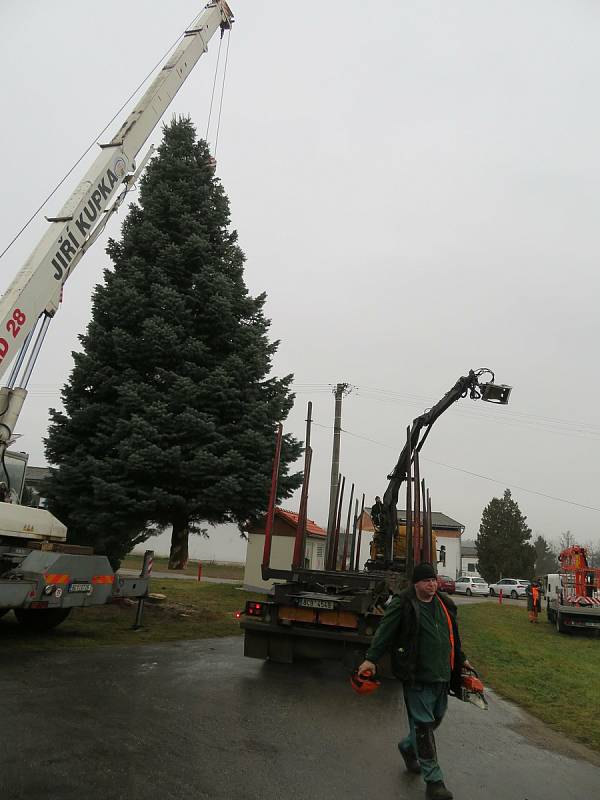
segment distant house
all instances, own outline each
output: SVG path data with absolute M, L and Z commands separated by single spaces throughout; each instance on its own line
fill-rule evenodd
M 437 569 L 439 574 L 446 575 L 454 579 L 461 573 L 461 537 L 464 530 L 464 525 L 441 512 L 432 512 L 432 531 L 436 538 L 437 561 Z M 372 532 L 374 530 L 370 514 L 371 508 L 366 508 L 363 517 L 363 531 Z M 399 532 L 405 535 L 406 529 L 406 510 L 398 510 Z
M 299 514 L 276 507 L 272 532 L 270 566 L 275 569 L 289 570 L 292 565 L 294 546 Z M 261 568 L 264 550 L 266 517 L 249 529 L 244 578 L 244 588 L 266 590 L 270 589 L 276 580 L 272 579 L 265 581 L 262 578 Z M 310 569 L 324 569 L 326 531 L 313 521 L 308 519 L 307 526 L 305 554 L 303 567 Z
M 36 506 L 45 507 L 45 500 L 43 486 L 45 481 L 49 478 L 51 471 L 49 467 L 39 467 L 27 465 L 25 471 L 24 486 L 31 491 L 31 499 L 30 504 Z
M 477 577 L 481 577 L 478 570 L 478 557 L 476 545 L 475 541 L 465 540 L 461 546 L 461 561 L 460 574 Z

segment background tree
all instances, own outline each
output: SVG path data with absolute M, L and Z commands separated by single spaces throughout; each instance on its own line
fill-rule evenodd
M 542 535 L 538 535 L 533 545 L 535 550 L 535 558 L 534 571 L 536 576 L 558 572 L 558 562 L 556 553 L 553 548 Z
M 573 546 L 576 544 L 575 537 L 570 530 L 565 530 L 567 531 L 562 532 L 559 541 L 559 552 L 560 552 Z
M 534 576 L 535 548 L 528 542 L 531 538 L 531 530 L 526 524 L 526 518 L 521 512 L 517 503 L 512 499 L 510 490 L 506 489 L 502 498 L 493 498 L 483 511 L 479 532 L 476 542 L 480 574 L 489 582 L 496 582 L 501 576 L 530 578 Z
M 52 411 L 46 453 L 56 468 L 48 487 L 49 507 L 68 525 L 70 541 L 91 544 L 117 561 L 135 545 L 166 525 L 173 525 L 170 567 L 179 568 L 187 562 L 189 532 L 199 531 L 200 521 L 245 523 L 265 512 L 270 482 L 276 423 L 285 419 L 294 401 L 289 389 L 293 376 L 270 377 L 272 359 L 279 343 L 268 340 L 269 322 L 262 313 L 266 295 L 250 296 L 243 281 L 244 256 L 230 225 L 229 205 L 205 142 L 197 139 L 190 119 L 177 119 L 166 127 L 157 158 L 150 162 L 141 183 L 139 205 L 132 205 L 124 222 L 120 241 L 109 240 L 107 251 L 115 267 L 94 291 L 92 319 L 81 341 L 84 351 L 73 354 L 75 366 L 62 394 L 65 412 Z M 288 497 L 301 481 L 301 473 L 289 475 L 289 467 L 301 454 L 301 444 L 288 434 L 283 441 L 278 498 Z
M 596 568 L 600 565 L 600 557 L 599 548 L 598 544 L 590 540 L 584 545 L 587 551 L 587 556 L 588 566 Z

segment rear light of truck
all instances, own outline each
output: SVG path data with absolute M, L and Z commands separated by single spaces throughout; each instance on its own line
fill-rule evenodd
M 266 606 L 264 603 L 255 601 L 247 601 L 246 604 L 245 611 L 246 615 L 250 616 L 261 617 L 265 615 Z
M 32 602 L 31 602 L 29 607 L 32 609 L 47 609 L 49 604 L 48 601 L 34 601 Z

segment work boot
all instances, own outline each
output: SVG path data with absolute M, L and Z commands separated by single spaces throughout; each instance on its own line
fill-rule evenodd
M 427 800 L 453 800 L 453 795 L 446 787 L 442 781 L 435 781 L 426 783 L 426 796 Z
M 421 768 L 415 753 L 413 750 L 403 751 L 399 742 L 398 747 L 399 751 L 404 761 L 407 771 L 416 774 L 421 774 Z

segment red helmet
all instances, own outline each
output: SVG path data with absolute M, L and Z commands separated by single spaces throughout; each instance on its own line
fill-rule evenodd
M 357 669 L 350 677 L 350 682 L 353 689 L 358 695 L 365 695 L 374 692 L 381 684 L 379 680 L 375 679 L 372 671 L 370 669 L 360 674 Z

